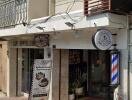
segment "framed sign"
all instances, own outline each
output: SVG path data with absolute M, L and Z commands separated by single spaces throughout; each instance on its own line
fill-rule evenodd
M 47 34 L 38 34 L 40 35 L 35 35 L 34 38 L 34 42 L 37 47 L 44 47 L 49 46 L 49 35 Z
M 51 76 L 51 72 L 52 62 L 51 60 L 40 59 L 36 59 L 34 62 L 33 75 L 32 84 L 31 89 L 30 100 L 48 100 L 50 91 Z
M 112 33 L 109 31 L 105 29 L 103 29 L 98 31 L 93 35 L 92 40 L 93 44 L 95 47 L 96 48 L 100 50 L 105 50 L 109 49 L 112 45 Z

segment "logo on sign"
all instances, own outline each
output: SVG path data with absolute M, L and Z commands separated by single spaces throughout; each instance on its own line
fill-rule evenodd
M 35 45 L 38 47 L 44 47 L 49 45 L 49 35 L 47 34 L 38 34 L 40 35 L 36 35 L 34 38 Z
M 112 35 L 110 31 L 103 29 L 104 30 L 100 30 L 96 32 L 92 39 L 93 45 L 98 49 L 102 50 L 106 50 L 110 48 L 112 44 Z

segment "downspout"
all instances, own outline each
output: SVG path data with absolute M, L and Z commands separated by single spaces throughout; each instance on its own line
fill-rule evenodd
M 128 100 L 130 100 L 130 32 L 129 19 L 129 15 L 127 15 L 127 35 L 128 49 L 128 71 L 127 76 L 128 74 L 127 84 L 127 88 Z
M 49 16 L 55 15 L 55 1 L 57 0 L 49 0 Z

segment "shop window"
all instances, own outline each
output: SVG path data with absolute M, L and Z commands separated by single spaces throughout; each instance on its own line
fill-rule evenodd
M 22 59 L 23 57 L 22 66 L 22 91 L 26 93 L 29 93 L 31 86 L 32 82 L 31 81 L 32 79 L 33 65 L 35 59 L 44 59 L 44 49 L 23 49 L 22 52 Z
M 100 97 L 100 99 L 98 98 L 97 100 L 106 100 L 107 96 L 109 99 L 108 93 L 109 95 L 108 87 L 110 83 L 110 51 L 106 51 L 92 50 L 69 50 L 69 93 L 71 93 L 71 92 L 75 94 L 76 98 L 85 97 L 94 97 L 92 98 Z M 83 87 L 83 91 L 81 95 L 80 93 L 79 96 L 76 92 L 76 88 L 78 87 Z M 92 100 L 91 98 L 90 100 Z M 93 99 L 95 100 L 97 99 Z

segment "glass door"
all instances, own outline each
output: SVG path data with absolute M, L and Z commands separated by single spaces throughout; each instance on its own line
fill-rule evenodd
M 89 51 L 89 67 L 90 65 L 89 70 L 89 81 L 88 79 L 89 83 L 89 96 L 96 97 L 102 97 L 104 98 L 108 96 L 109 87 L 110 79 L 110 52 L 108 51 L 103 51 L 91 50 L 93 51 Z
M 22 52 L 22 59 L 23 57 L 22 66 L 22 92 L 27 93 L 29 93 L 31 88 L 32 80 L 33 65 L 35 59 L 44 59 L 44 49 L 23 49 Z

